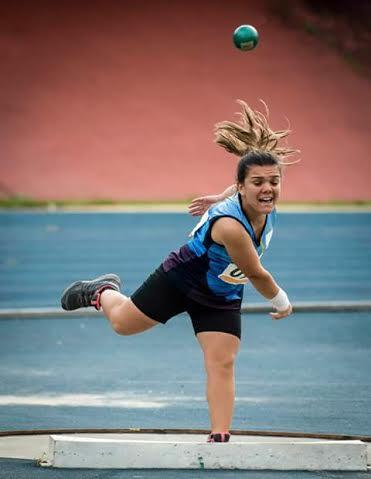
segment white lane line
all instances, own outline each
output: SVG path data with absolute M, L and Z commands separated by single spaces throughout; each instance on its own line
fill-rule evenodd
M 204 403 L 207 399 L 203 396 L 174 396 L 166 395 L 165 397 L 152 392 L 146 396 L 142 395 L 131 395 L 119 393 L 93 394 L 57 394 L 11 395 L 0 395 L 0 406 L 44 406 L 59 407 L 63 406 L 70 407 L 101 407 L 150 409 L 155 408 L 162 408 L 176 404 L 194 403 L 199 402 Z M 237 397 L 235 402 L 250 403 L 261 403 L 273 400 L 267 397 Z M 148 395 L 155 399 L 148 400 Z
M 43 395 L 31 395 L 27 396 L 5 395 L 0 396 L 0 406 L 22 405 L 27 406 L 47 406 L 58 407 L 62 406 L 75 407 L 105 407 L 128 408 L 137 408 L 141 409 L 146 408 L 162 408 L 167 406 L 167 403 L 159 401 L 149 401 L 145 399 L 141 399 L 120 397 L 115 398 L 109 395 L 79 394 Z

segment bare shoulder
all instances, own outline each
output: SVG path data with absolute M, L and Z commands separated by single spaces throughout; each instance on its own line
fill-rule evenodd
M 223 244 L 233 241 L 242 241 L 246 240 L 244 236 L 248 236 L 244 228 L 239 221 L 233 218 L 229 217 L 222 217 L 215 221 L 212 227 L 211 236 L 212 234 L 212 239 L 218 243 Z

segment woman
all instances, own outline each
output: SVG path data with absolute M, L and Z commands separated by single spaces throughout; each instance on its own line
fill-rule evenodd
M 72 284 L 64 291 L 61 302 L 64 309 L 69 310 L 91 306 L 102 309 L 115 331 L 122 335 L 137 334 L 167 321 L 172 317 L 185 311 L 190 315 L 197 338 L 203 351 L 207 378 L 207 396 L 211 426 L 208 442 L 228 442 L 234 402 L 234 363 L 240 345 L 241 329 L 241 304 L 244 284 L 250 281 L 257 291 L 270 301 L 276 311 L 269 314 L 276 321 L 291 314 L 292 308 L 287 295 L 277 284 L 270 273 L 264 269 L 260 262 L 260 257 L 268 246 L 272 235 L 275 218 L 275 206 L 280 194 L 283 157 L 296 152 L 288 148 L 277 147 L 279 140 L 287 136 L 289 131 L 271 131 L 264 115 L 249 108 L 247 104 L 240 101 L 242 108 L 241 123 L 227 122 L 216 124 L 216 142 L 239 157 L 236 185 L 229 187 L 219 196 L 196 198 L 190 206 L 190 212 L 195 215 L 205 213 L 192 232 L 190 240 L 177 251 L 173 251 L 129 299 L 120 292 L 120 279 L 114 274 L 105 275 L 91 281 L 79 281 Z

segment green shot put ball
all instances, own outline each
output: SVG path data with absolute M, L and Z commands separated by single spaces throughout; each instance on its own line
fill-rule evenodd
M 252 50 L 257 46 L 259 39 L 259 35 L 257 31 L 253 26 L 249 25 L 241 25 L 234 30 L 233 37 L 233 41 L 236 47 L 241 50 L 246 51 Z

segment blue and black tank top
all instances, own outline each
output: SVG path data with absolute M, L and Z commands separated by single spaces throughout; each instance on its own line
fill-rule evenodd
M 223 217 L 230 217 L 236 219 L 245 229 L 251 238 L 259 256 L 261 256 L 268 247 L 272 236 L 276 214 L 275 210 L 266 216 L 266 222 L 261 235 L 260 241 L 257 241 L 252 225 L 243 211 L 239 194 L 236 194 L 210 208 L 203 216 L 190 234 L 190 240 L 177 251 L 171 252 L 162 264 L 165 273 L 174 284 L 189 297 L 201 304 L 215 308 L 228 309 L 240 309 L 244 285 L 249 281 L 246 277 L 231 260 L 225 247 L 214 242 L 211 237 L 211 230 L 215 221 Z

